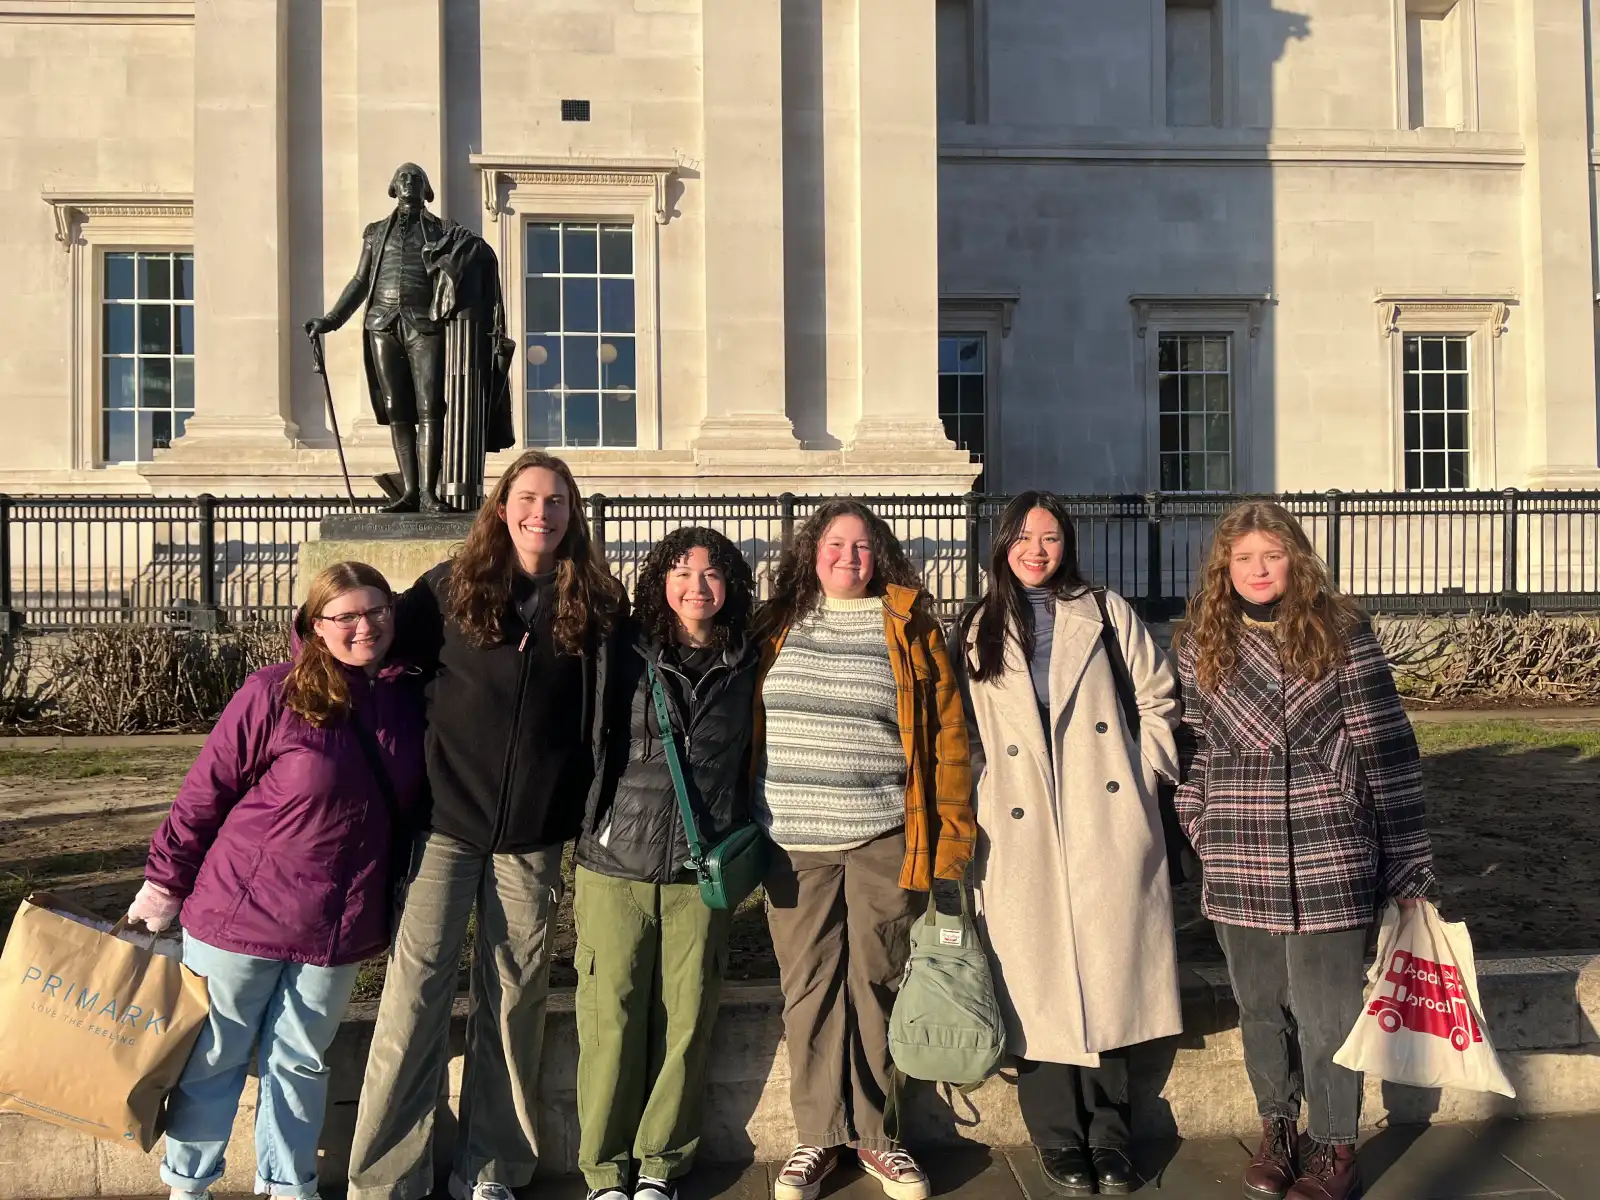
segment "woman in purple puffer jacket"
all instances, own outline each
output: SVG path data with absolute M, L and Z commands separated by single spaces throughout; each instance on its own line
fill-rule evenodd
M 339 563 L 318 574 L 296 623 L 296 660 L 256 671 L 228 704 L 153 840 L 142 887 L 128 915 L 158 931 L 182 912 L 185 964 L 209 981 L 210 1017 L 168 1106 L 163 1178 L 177 1198 L 203 1198 L 224 1173 L 226 1149 L 254 1045 L 259 1037 L 260 1091 L 256 1123 L 257 1193 L 294 1197 L 317 1196 L 317 1146 L 327 1095 L 326 1053 L 346 1007 L 361 962 L 383 951 L 390 939 L 394 860 L 403 861 L 423 795 L 423 704 L 419 677 L 402 664 L 384 662 L 393 639 L 393 595 L 382 574 L 361 563 Z

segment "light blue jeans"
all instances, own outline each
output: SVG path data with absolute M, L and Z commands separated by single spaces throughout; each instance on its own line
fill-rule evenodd
M 328 1089 L 328 1072 L 324 1057 L 336 1034 L 360 966 L 320 967 L 245 955 L 218 949 L 185 933 L 183 962 L 208 982 L 210 1015 L 176 1088 L 169 1097 L 162 1179 L 170 1188 L 199 1193 L 219 1181 L 225 1170 L 225 1154 L 251 1058 L 252 1047 L 259 1036 L 259 1094 L 255 1132 L 258 1194 L 305 1198 L 318 1194 L 317 1154 Z

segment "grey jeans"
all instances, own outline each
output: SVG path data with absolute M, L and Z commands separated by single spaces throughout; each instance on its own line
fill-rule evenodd
M 537 1163 L 536 1094 L 543 1040 L 554 915 L 560 892 L 561 846 L 524 854 L 483 854 L 437 832 L 426 833 L 393 945 L 361 1093 L 349 1167 L 349 1200 L 422 1200 L 434 1193 L 433 1123 L 449 1060 L 449 1029 L 461 954 L 474 904 L 478 913 L 459 1115 L 452 1174 L 468 1186 L 493 1181 L 514 1188 L 530 1183 Z
M 1246 1069 L 1262 1116 L 1279 1116 L 1298 1121 L 1303 1094 L 1311 1139 L 1322 1144 L 1348 1144 L 1357 1141 L 1363 1082 L 1363 1076 L 1331 1061 L 1361 1014 L 1365 980 L 1366 929 L 1317 934 L 1279 934 L 1218 922 L 1214 928 L 1225 954 L 1238 1006 Z

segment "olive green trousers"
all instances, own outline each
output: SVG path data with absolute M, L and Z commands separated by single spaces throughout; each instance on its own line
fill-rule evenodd
M 578 944 L 576 1012 L 579 1042 L 578 1109 L 580 1124 L 579 1165 L 590 1189 L 628 1188 L 635 1175 L 669 1181 L 689 1172 L 699 1144 L 707 1053 L 727 958 L 731 914 L 705 906 L 694 883 L 658 885 L 608 877 L 579 866 L 576 872 L 574 910 Z

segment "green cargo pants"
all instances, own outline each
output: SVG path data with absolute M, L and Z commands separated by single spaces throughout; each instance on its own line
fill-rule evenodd
M 577 986 L 579 1165 L 590 1189 L 628 1188 L 636 1161 L 640 1176 L 666 1180 L 682 1177 L 691 1169 L 699 1141 L 707 1052 L 727 957 L 731 914 L 705 906 L 695 883 L 656 885 L 608 877 L 579 866 L 576 871 L 575 900 Z

